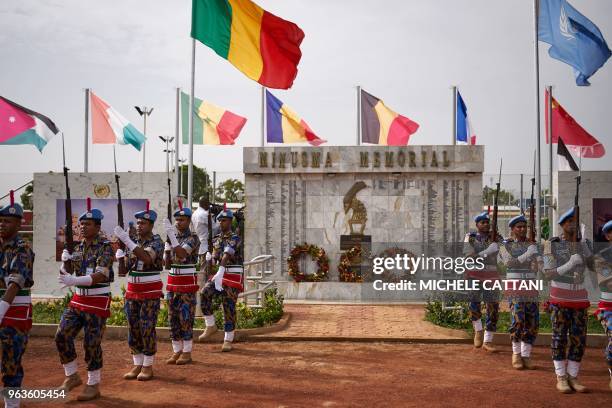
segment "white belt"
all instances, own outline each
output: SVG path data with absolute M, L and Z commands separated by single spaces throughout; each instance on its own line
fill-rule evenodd
M 15 296 L 11 306 L 23 305 L 27 305 L 31 304 L 31 296 Z
M 145 283 L 161 281 L 161 277 L 159 273 L 155 275 L 150 275 L 136 276 L 128 275 L 128 282 L 131 283 Z
M 241 273 L 241 275 L 244 271 L 244 270 L 243 266 L 239 265 L 228 265 L 225 271 L 228 273 Z
M 80 296 L 105 295 L 110 295 L 110 287 L 106 286 L 107 287 L 93 288 L 86 288 L 84 289 L 76 287 L 76 294 L 80 295 Z
M 582 283 L 576 284 L 572 284 L 561 282 L 557 282 L 559 281 L 552 280 L 551 283 L 551 287 L 575 291 L 584 289 L 584 285 Z
M 602 291 L 600 295 L 600 299 L 608 301 L 612 301 L 612 292 L 606 292 Z
M 175 275 L 193 275 L 197 274 L 195 267 L 190 267 L 192 268 L 171 268 L 170 273 L 170 274 Z
M 536 278 L 536 274 L 532 272 L 508 272 L 506 277 L 508 278 L 506 279 L 534 279 Z

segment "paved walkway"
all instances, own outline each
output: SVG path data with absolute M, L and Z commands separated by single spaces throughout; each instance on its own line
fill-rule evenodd
M 462 341 L 468 336 L 462 331 L 443 328 L 434 325 L 423 320 L 424 314 L 424 305 L 349 305 L 327 304 L 285 304 L 285 311 L 291 313 L 291 319 L 287 328 L 281 331 L 267 334 L 268 338 L 294 338 L 307 339 L 328 338 L 363 339 L 400 340 L 413 339 L 421 341 L 434 340 L 451 340 Z

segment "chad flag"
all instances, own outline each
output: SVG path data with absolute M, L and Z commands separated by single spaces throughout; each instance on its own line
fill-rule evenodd
M 407 145 L 410 136 L 418 130 L 419 126 L 416 122 L 391 110 L 379 99 L 361 89 L 361 112 L 362 142 L 366 143 L 382 145 L 399 146 Z
M 193 144 L 218 145 L 233 145 L 238 137 L 247 120 L 247 119 L 210 103 L 194 97 L 194 111 Z M 182 139 L 184 144 L 189 144 L 189 139 L 188 129 L 189 123 L 189 95 L 185 93 L 181 92 L 182 132 Z
M 297 74 L 297 67 L 301 57 L 300 45 L 304 37 L 304 33 L 296 24 L 282 19 L 264 10 L 250 0 L 192 0 L 192 23 L 191 36 L 214 50 L 217 54 L 231 63 L 248 77 L 267 87 L 285 89 L 290 88 Z
M 267 143 L 292 143 L 307 142 L 315 146 L 327 142 L 319 138 L 312 130 L 305 121 L 301 119 L 298 115 L 285 104 L 266 90 L 266 117 Z

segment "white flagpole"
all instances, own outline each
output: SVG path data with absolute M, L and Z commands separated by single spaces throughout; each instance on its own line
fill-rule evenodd
M 265 146 L 266 132 L 266 119 L 265 115 L 266 109 L 266 90 L 265 86 L 262 86 L 261 89 L 261 147 Z
M 453 94 L 453 116 L 452 133 L 453 131 L 452 138 L 452 144 L 454 145 L 458 144 L 456 139 L 457 135 L 457 86 L 453 86 L 452 88 Z M 468 139 L 471 135 L 467 135 Z M 469 140 L 468 143 L 469 145 Z
M 539 55 L 538 32 L 539 4 L 539 0 L 534 0 L 533 4 L 534 26 L 534 58 L 535 80 L 536 124 L 536 178 L 536 224 L 537 242 L 541 242 L 541 211 L 540 207 L 541 201 L 541 157 L 540 134 L 540 89 L 539 66 Z
M 84 173 L 88 173 L 88 144 L 89 136 L 88 138 L 89 128 L 89 109 L 90 89 L 86 87 L 85 92 L 85 121 L 84 144 Z
M 557 224 L 552 222 L 554 213 L 553 204 L 553 138 L 552 125 L 553 121 L 552 114 L 553 110 L 552 105 L 552 86 L 547 87 L 548 92 L 547 101 L 548 109 L 547 107 L 548 118 L 548 122 L 547 127 L 548 131 L 549 153 L 549 194 L 551 199 L 549 207 L 549 212 L 548 216 L 550 236 L 556 236 L 553 233 L 553 227 Z
M 180 191 L 179 163 L 179 149 L 181 142 L 179 141 L 180 133 L 180 98 L 181 88 L 177 86 L 176 91 L 176 112 L 175 135 L 175 152 L 174 161 L 176 184 L 176 190 L 178 195 Z
M 362 90 L 360 85 L 358 85 L 357 88 L 357 130 L 356 134 L 357 140 L 357 146 L 361 145 L 362 137 L 362 124 L 361 113 L 362 109 L 361 104 L 361 90 Z
M 195 64 L 196 46 L 196 42 L 194 38 L 192 38 L 192 53 L 191 76 L 190 91 L 189 114 L 189 144 L 188 167 L 188 190 L 187 194 L 188 208 L 191 208 L 193 197 L 193 132 L 194 120 L 193 116 L 194 106 L 195 80 Z

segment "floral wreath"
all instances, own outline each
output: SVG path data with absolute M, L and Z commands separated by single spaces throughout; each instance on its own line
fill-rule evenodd
M 355 271 L 353 271 L 351 259 L 359 257 L 360 259 L 363 252 L 361 246 L 353 246 L 346 252 L 341 255 L 339 265 L 338 264 L 339 280 L 342 282 L 363 282 L 363 277 Z
M 305 243 L 300 245 L 296 245 L 291 251 L 290 255 L 287 259 L 288 269 L 288 273 L 296 282 L 300 282 L 304 281 L 309 282 L 314 282 L 326 280 L 329 269 L 329 260 L 324 250 L 314 245 Z M 299 270 L 298 262 L 302 255 L 308 255 L 316 261 L 319 270 L 312 274 L 305 274 Z

